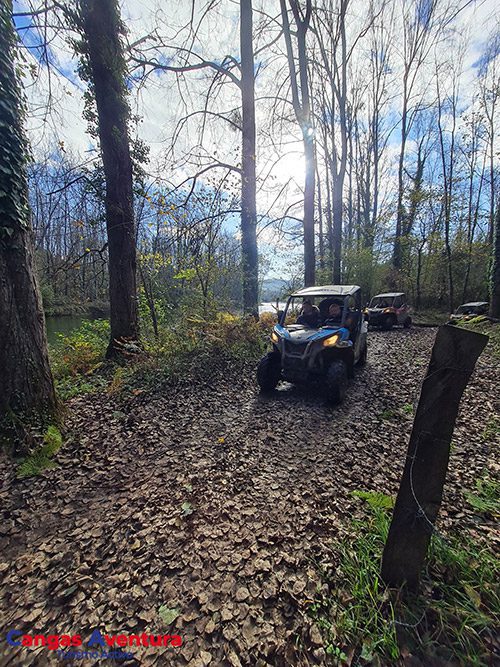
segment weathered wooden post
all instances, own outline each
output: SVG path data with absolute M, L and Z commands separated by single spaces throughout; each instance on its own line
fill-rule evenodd
M 475 366 L 477 360 L 488 340 L 487 336 L 453 326 L 446 325 L 439 328 L 432 351 L 430 364 L 423 384 L 409 444 L 407 458 L 382 559 L 382 578 L 388 586 L 399 587 L 405 584 L 413 591 L 417 588 L 436 518 L 441 504 L 444 484 L 448 465 L 451 439 L 461 397 Z

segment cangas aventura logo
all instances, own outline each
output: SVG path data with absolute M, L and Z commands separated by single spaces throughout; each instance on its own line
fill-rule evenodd
M 133 654 L 121 650 L 128 647 L 182 647 L 182 638 L 178 635 L 158 635 L 145 633 L 137 634 L 104 634 L 98 629 L 94 629 L 88 640 L 84 643 L 81 634 L 27 634 L 20 630 L 14 629 L 7 632 L 6 639 L 7 644 L 13 647 L 37 648 L 44 647 L 51 651 L 56 651 L 59 657 L 67 659 L 104 659 L 110 658 L 117 659 L 130 659 Z

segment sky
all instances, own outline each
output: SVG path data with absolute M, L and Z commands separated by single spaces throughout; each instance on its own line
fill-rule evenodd
M 86 87 L 76 73 L 77 61 L 63 32 L 52 34 L 48 48 L 52 67 L 39 66 L 42 56 L 36 31 L 25 27 L 29 25 L 25 17 L 15 20 L 23 43 L 29 48 L 25 51 L 27 63 L 36 66 L 26 68 L 24 81 L 29 103 L 28 131 L 35 155 L 43 153 L 54 142 L 61 142 L 65 149 L 83 163 L 96 158 L 96 144 L 87 133 L 87 124 L 83 117 L 83 97 Z M 194 165 L 185 157 L 198 138 L 199 114 L 178 132 L 180 119 L 203 107 L 207 85 L 207 73 L 201 70 L 187 75 L 180 85 L 173 73 L 152 74 L 139 85 L 132 81 L 130 100 L 132 111 L 142 119 L 133 130 L 150 148 L 150 163 L 148 167 L 152 177 L 163 178 L 174 184 L 181 183 L 193 173 Z M 280 41 L 257 59 L 260 69 L 256 80 L 258 145 L 257 170 L 262 185 L 258 193 L 258 211 L 278 217 L 292 202 L 300 202 L 303 182 L 304 162 L 299 129 L 292 119 L 281 127 L 279 115 L 273 116 L 273 107 L 268 100 L 278 92 L 283 95 L 287 88 L 277 87 L 286 78 L 286 63 L 282 57 L 284 45 Z M 138 41 L 147 45 L 146 37 L 157 30 L 168 44 L 180 44 L 186 32 L 183 28 L 190 20 L 191 3 L 186 0 L 121 0 L 121 13 L 127 31 L 126 42 L 131 45 Z M 495 0 L 485 0 L 470 3 L 460 14 L 452 28 L 466 36 L 461 82 L 461 100 L 463 107 L 469 106 L 480 62 L 484 56 L 487 40 L 499 16 Z M 239 58 L 239 3 L 234 0 L 220 0 L 206 16 L 193 43 L 193 49 L 205 58 L 219 61 L 228 54 Z M 207 161 L 214 157 L 228 163 L 239 158 L 240 135 L 221 122 L 208 122 L 200 161 Z M 255 49 L 272 39 L 277 34 L 274 30 L 261 31 L 262 10 L 274 17 L 279 17 L 279 2 L 275 0 L 254 0 L 254 27 L 260 36 L 255 41 Z M 268 226 L 260 232 L 261 249 L 272 255 L 274 248 L 293 255 L 292 244 L 272 227 Z M 213 110 L 226 112 L 239 106 L 238 88 L 230 83 L 222 87 Z M 364 0 L 351 0 L 350 31 L 358 30 Z M 389 140 L 387 159 L 389 164 L 393 164 L 399 149 L 399 138 L 396 130 Z M 400 99 L 395 93 L 386 111 L 388 119 L 399 115 Z M 423 69 L 416 87 L 427 88 L 430 71 Z M 357 51 L 361 70 L 368 45 L 361 42 Z M 27 10 L 27 0 L 14 0 L 15 11 Z M 195 2 L 198 17 L 208 2 Z M 270 276 L 283 272 L 282 264 L 276 268 L 270 267 Z M 395 68 L 401 44 L 394 44 Z M 390 0 L 396 8 L 406 0 Z M 165 59 L 174 49 L 163 49 Z M 46 104 L 50 96 L 52 103 L 48 114 Z M 299 204 L 292 213 L 300 217 Z M 452 0 L 457 8 L 465 3 Z M 175 135 L 175 147 L 170 146 Z

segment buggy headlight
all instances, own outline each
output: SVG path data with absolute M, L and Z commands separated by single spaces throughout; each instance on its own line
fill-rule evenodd
M 388 307 L 389 308 L 385 308 L 383 312 L 385 313 L 389 313 L 392 312 L 392 308 Z
M 324 347 L 328 347 L 335 346 L 339 340 L 339 336 L 340 335 L 336 334 L 327 338 L 323 341 L 323 345 Z
M 271 334 L 271 341 L 275 343 L 277 343 L 279 341 L 279 337 L 274 330 Z

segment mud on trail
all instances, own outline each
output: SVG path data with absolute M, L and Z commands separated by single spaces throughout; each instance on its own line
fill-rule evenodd
M 119 397 L 104 393 L 70 400 L 67 421 L 70 438 L 57 457 L 59 467 L 29 481 L 15 481 L 9 464 L 2 462 L 2 522 L 0 527 L 1 623 L 0 665 L 57 665 L 53 651 L 8 647 L 4 640 L 6 630 L 16 628 L 28 633 L 80 634 L 85 643 L 95 627 L 109 634 L 179 634 L 184 642 L 182 648 L 134 647 L 128 665 L 294 665 L 327 664 L 321 636 L 306 611 L 320 584 L 319 565 L 333 568 L 331 540 L 348 536 L 350 520 L 360 509 L 361 501 L 350 494 L 355 489 L 395 494 L 402 469 L 413 416 L 409 407 L 417 401 L 436 329 L 370 333 L 367 367 L 358 370 L 341 407 L 326 407 L 320 395 L 285 384 L 266 398 L 258 394 L 252 364 L 241 374 L 224 373 L 206 384 Z M 494 410 L 495 372 L 482 358 L 464 397 L 456 430 L 439 529 L 460 525 L 474 533 L 476 523 L 462 496 L 491 463 L 490 448 L 475 425 L 486 423 Z M 166 626 L 159 614 L 160 607 L 179 612 L 172 624 Z

